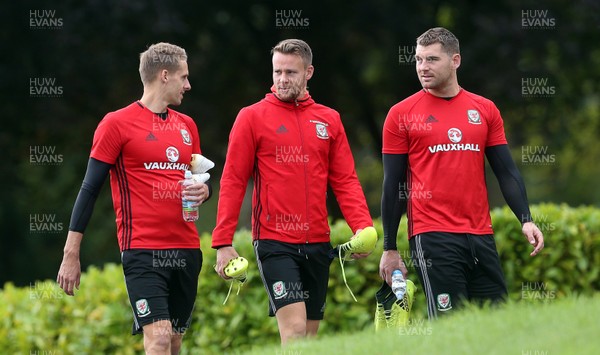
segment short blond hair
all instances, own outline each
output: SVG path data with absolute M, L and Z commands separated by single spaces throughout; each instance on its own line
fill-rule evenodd
M 185 50 L 178 46 L 169 43 L 161 42 L 152 45 L 145 51 L 140 54 L 140 62 L 139 71 L 141 79 L 144 84 L 148 84 L 153 82 L 160 71 L 164 69 L 173 72 L 177 71 L 180 67 L 180 62 L 184 62 L 187 61 L 187 55 Z
M 305 42 L 299 39 L 287 39 L 279 42 L 271 51 L 272 56 L 276 52 L 284 54 L 294 54 L 299 56 L 302 58 L 305 68 L 312 64 L 312 52 L 310 46 Z

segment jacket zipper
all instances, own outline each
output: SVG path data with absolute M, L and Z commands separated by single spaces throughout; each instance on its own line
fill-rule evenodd
M 307 163 L 305 163 L 304 166 L 305 190 L 305 201 L 306 215 L 306 219 L 309 229 L 306 233 L 306 239 L 305 243 L 308 244 L 309 240 L 310 222 L 309 217 L 308 196 L 309 198 L 308 184 Z M 299 115 L 298 109 L 299 105 L 297 99 L 295 101 L 294 113 L 295 113 L 299 130 L 302 149 L 302 153 L 305 153 L 305 148 L 303 135 L 303 131 Z

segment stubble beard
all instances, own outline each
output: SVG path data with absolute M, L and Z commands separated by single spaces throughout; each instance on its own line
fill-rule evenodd
M 301 95 L 306 84 L 306 81 L 301 81 L 297 83 L 292 83 L 288 86 L 288 90 L 286 94 L 281 94 L 278 90 L 278 96 L 280 100 L 285 101 L 293 101 L 299 99 L 301 99 L 300 95 Z

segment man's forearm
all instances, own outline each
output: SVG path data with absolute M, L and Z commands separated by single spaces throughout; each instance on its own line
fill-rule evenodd
M 505 200 L 510 208 L 522 224 L 533 220 L 529 208 L 527 196 L 524 182 L 511 156 L 507 145 L 500 145 L 498 146 L 488 147 L 485 152 L 491 167 L 499 182 L 500 188 Z
M 398 228 L 402 214 L 406 211 L 406 199 L 399 197 L 407 195 L 399 192 L 406 187 L 407 155 L 403 154 L 394 155 L 390 154 L 383 154 L 384 180 L 382 190 L 382 202 L 381 206 L 384 237 L 383 250 L 397 250 L 396 241 Z
M 69 231 L 67 237 L 67 238 L 63 252 L 65 257 L 79 257 L 82 238 L 83 238 L 83 234 L 79 232 Z

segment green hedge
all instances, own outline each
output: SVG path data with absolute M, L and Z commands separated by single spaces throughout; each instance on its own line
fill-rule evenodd
M 68 354 L 76 353 L 95 354 L 133 354 L 143 351 L 141 337 L 130 335 L 132 316 L 127 297 L 120 265 L 108 264 L 101 270 L 91 266 L 82 277 L 81 288 L 74 297 L 66 297 L 53 281 L 38 282 L 28 287 L 18 288 L 7 282 L 0 294 L 0 348 L 5 353 L 41 352 Z M 531 248 L 521 234 L 519 224 L 508 208 L 492 210 L 498 246 L 507 280 L 511 298 L 528 302 L 548 302 L 572 293 L 591 294 L 600 289 L 600 210 L 592 207 L 571 208 L 565 205 L 542 204 L 531 208 L 546 237 L 546 249 L 536 257 L 528 256 Z M 249 279 L 238 296 L 233 292 L 227 304 L 221 305 L 229 287 L 212 269 L 216 255 L 210 247 L 210 236 L 202 235 L 202 247 L 204 258 L 193 324 L 185 338 L 182 353 L 218 353 L 242 350 L 278 342 L 278 334 L 275 320 L 267 317 L 267 302 L 265 292 L 255 265 L 250 233 L 243 231 L 236 234 L 235 244 L 239 253 L 251 261 Z M 367 259 L 346 263 L 346 277 L 359 302 L 353 301 L 343 283 L 337 260 L 332 263 L 326 317 L 319 332 L 326 334 L 355 331 L 371 327 L 374 310 L 374 294 L 379 287 L 378 266 L 381 250 L 380 241 L 377 250 Z M 332 225 L 332 245 L 349 239 L 350 231 L 344 222 Z M 427 316 L 424 297 L 417 282 L 418 289 L 414 310 L 416 318 Z M 405 259 L 408 255 L 404 218 L 399 239 L 399 246 Z M 416 275 L 413 270 L 408 276 L 416 281 Z M 378 220 L 375 227 L 381 232 L 381 225 Z

